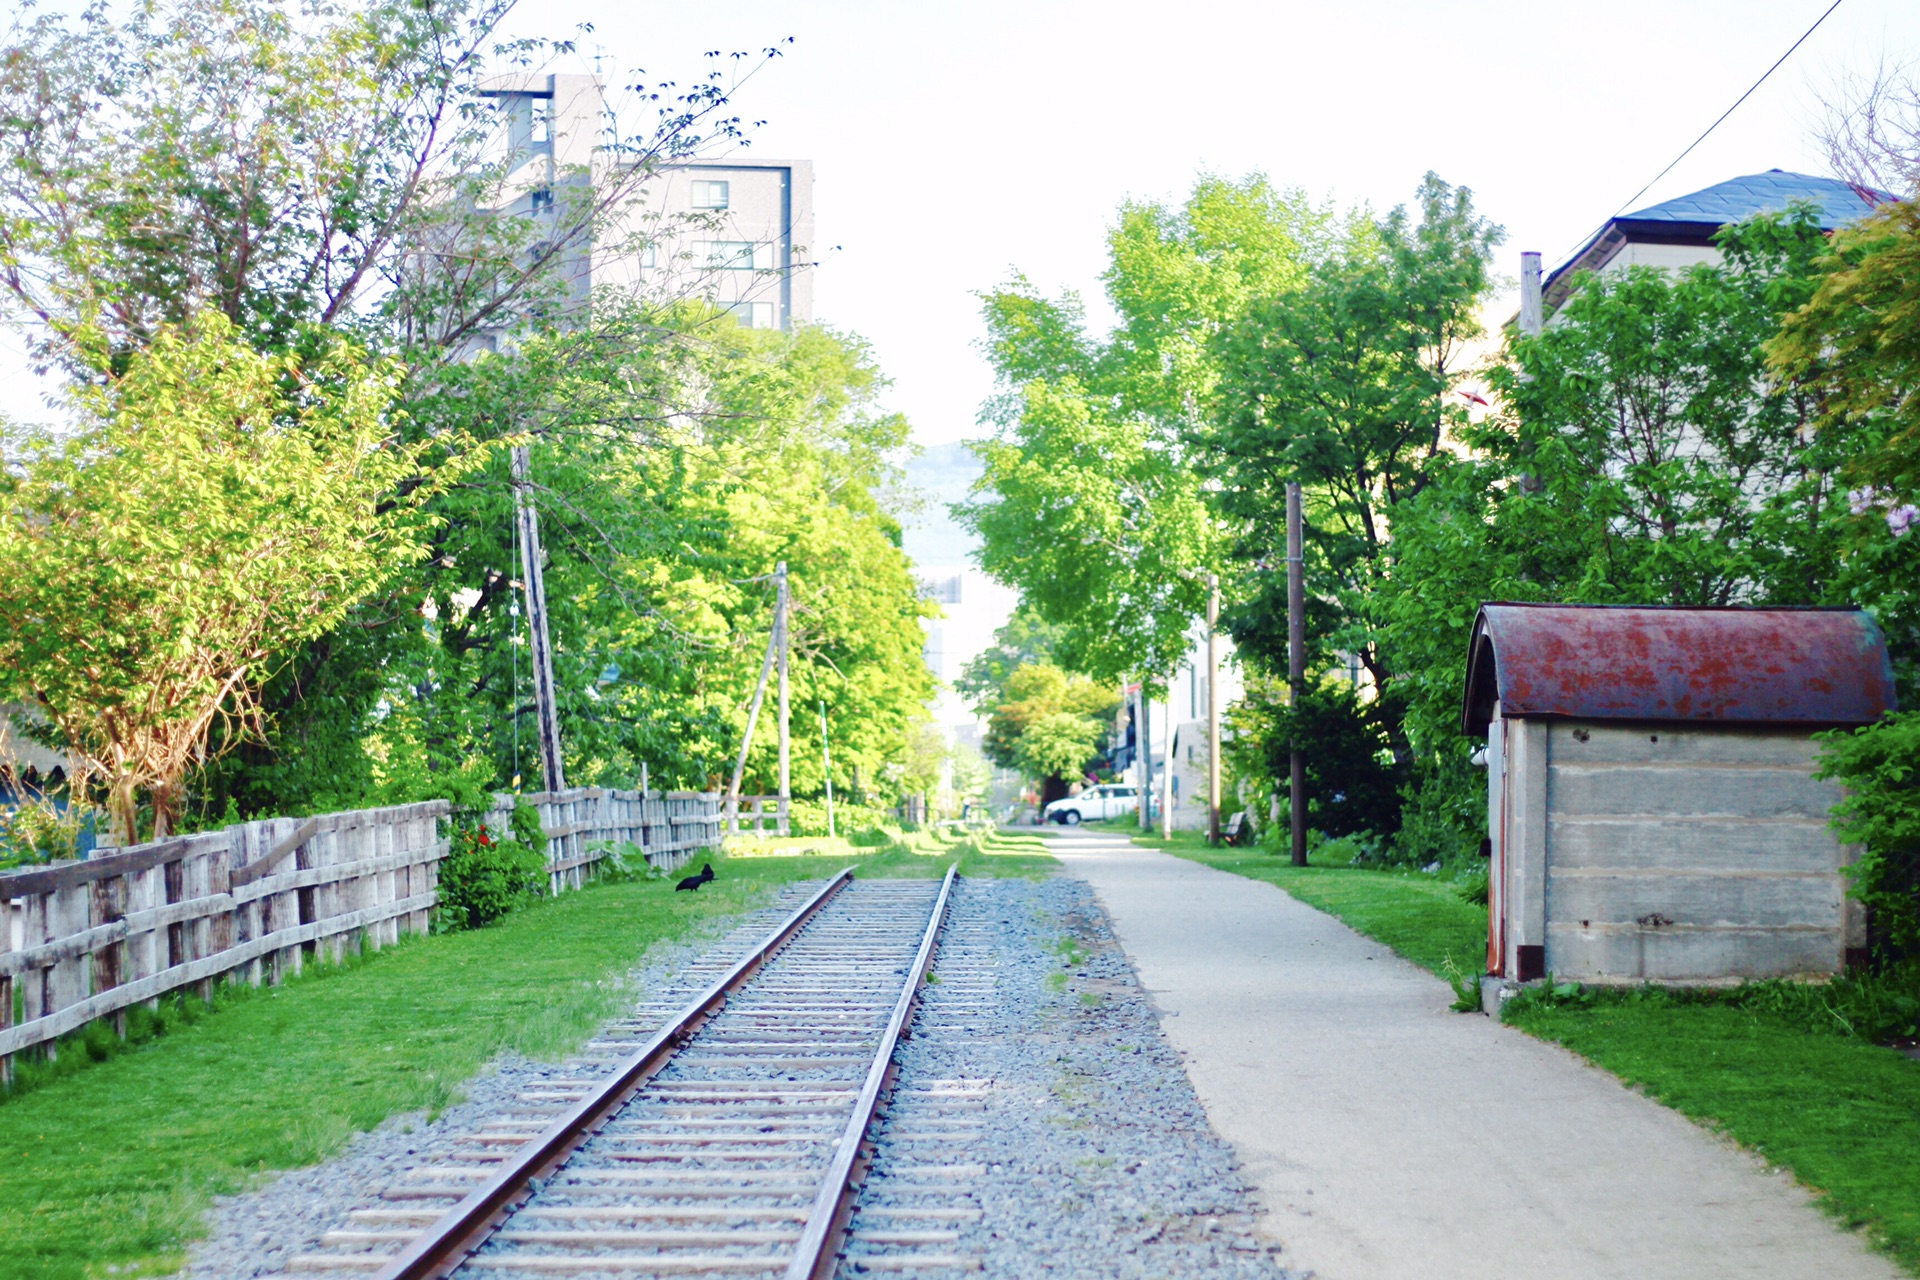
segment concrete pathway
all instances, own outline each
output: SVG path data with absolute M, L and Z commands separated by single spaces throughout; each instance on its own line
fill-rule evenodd
M 1268 1231 L 1286 1246 L 1281 1260 L 1327 1280 L 1730 1280 L 1892 1280 L 1904 1274 L 1821 1214 L 1796 1182 L 1567 1053 L 1476 1015 L 1452 1014 L 1446 985 L 1374 942 L 1270 886 L 1135 846 L 1111 833 L 1061 832 L 1051 843 L 1069 871 L 1090 881 L 1151 993 L 1215 1128 L 1234 1148 L 1269 1212 Z

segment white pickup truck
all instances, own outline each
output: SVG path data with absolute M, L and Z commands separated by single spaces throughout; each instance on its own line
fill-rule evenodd
M 1071 825 L 1131 814 L 1137 811 L 1137 788 L 1131 785 L 1119 784 L 1103 784 L 1085 789 L 1077 795 L 1048 804 L 1043 811 L 1042 821 Z

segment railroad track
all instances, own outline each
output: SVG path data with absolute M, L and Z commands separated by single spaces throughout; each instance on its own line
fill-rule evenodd
M 883 1108 L 895 1090 L 893 1060 L 929 971 L 953 893 L 953 871 L 942 881 L 855 881 L 843 871 L 650 1035 L 599 1043 L 626 1049 L 611 1071 L 591 1079 L 556 1079 L 521 1094 L 513 1110 L 488 1123 L 451 1162 L 414 1169 L 321 1242 L 326 1251 L 293 1256 L 289 1272 L 359 1272 L 390 1280 L 454 1276 L 780 1275 L 789 1280 L 826 1280 L 841 1269 L 848 1240 L 858 1242 L 858 1269 L 915 1273 L 980 1270 L 980 1260 L 953 1251 L 961 1225 L 980 1218 L 961 1185 L 978 1171 L 943 1156 L 979 1135 L 985 1090 L 969 1081 L 919 1081 L 896 1098 L 909 1127 L 889 1142 L 931 1143 L 932 1158 L 885 1174 L 898 1189 L 853 1217 Z

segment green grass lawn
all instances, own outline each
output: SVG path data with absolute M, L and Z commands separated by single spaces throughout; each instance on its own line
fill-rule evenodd
M 1560 1043 L 1664 1103 L 1791 1171 L 1844 1224 L 1858 1228 L 1909 1271 L 1920 1275 L 1920 1095 L 1920 1062 L 1859 1039 L 1810 1031 L 1805 1021 L 1704 999 L 1677 999 L 1655 989 L 1524 1000 L 1509 1005 L 1506 1021 L 1532 1035 Z M 1210 849 L 1197 833 L 1176 833 L 1173 844 L 1135 836 L 1136 842 L 1277 886 L 1444 977 L 1450 960 L 1471 973 L 1483 967 L 1486 909 L 1461 901 L 1449 882 L 1415 873 L 1344 867 L 1292 868 L 1284 857 L 1254 850 Z
M 1531 1034 L 1563 1044 L 1663 1103 L 1746 1146 L 1816 1190 L 1824 1207 L 1849 1226 L 1859 1227 L 1909 1271 L 1920 1275 L 1920 1098 L 1920 1062 L 1856 1038 L 1817 1033 L 1779 1016 L 1708 1002 L 1678 1002 L 1657 991 L 1633 991 L 1572 1002 L 1520 1001 L 1509 1008 L 1505 1021 Z
M 695 894 L 676 894 L 669 880 L 601 884 L 539 905 L 480 931 L 415 939 L 358 963 L 315 971 L 278 989 L 224 994 L 214 1012 L 169 1018 L 164 1033 L 96 1064 L 72 1044 L 61 1068 L 0 1103 L 0 1278 L 34 1280 L 166 1273 L 178 1266 L 213 1196 L 242 1189 L 262 1173 L 313 1164 L 393 1114 L 445 1108 L 486 1061 L 507 1050 L 547 1058 L 565 1055 L 631 998 L 624 977 L 651 943 L 677 936 L 704 920 L 755 908 L 782 882 L 826 876 L 849 864 L 866 876 L 933 876 L 958 857 L 963 875 L 1044 875 L 1054 864 L 1036 839 L 987 835 L 960 842 L 922 835 L 886 851 L 835 846 L 818 855 L 715 858 L 718 879 Z
M 1487 908 L 1462 900 L 1455 882 L 1415 871 L 1388 871 L 1347 866 L 1293 867 L 1285 854 L 1276 855 L 1259 849 L 1210 848 L 1200 832 L 1175 832 L 1170 843 L 1157 836 L 1133 836 L 1137 844 L 1166 851 L 1215 868 L 1273 884 L 1305 903 L 1333 915 L 1354 929 L 1380 941 L 1405 958 L 1441 976 L 1479 974 L 1485 970 Z

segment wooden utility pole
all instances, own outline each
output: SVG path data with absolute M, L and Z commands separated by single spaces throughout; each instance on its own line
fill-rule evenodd
M 780 835 L 790 834 L 790 728 L 789 705 L 789 588 L 786 562 L 782 561 L 776 567 L 776 633 L 778 644 L 778 806 L 777 829 Z
M 1301 486 L 1296 482 L 1287 485 L 1286 500 L 1289 702 L 1294 731 L 1289 753 L 1290 791 L 1291 861 L 1294 866 L 1307 866 L 1306 827 L 1306 804 L 1303 763 L 1298 741 L 1299 709 L 1303 698 L 1305 657 L 1302 510 Z
M 1207 615 L 1207 648 L 1208 670 L 1207 700 L 1208 738 L 1208 844 L 1218 847 L 1221 837 L 1221 751 L 1218 642 L 1219 582 L 1217 574 L 1208 573 L 1209 597 Z
M 544 583 L 543 558 L 535 507 L 530 495 L 530 464 L 528 447 L 515 446 L 510 457 L 516 504 L 518 532 L 528 606 L 538 738 L 543 764 L 544 790 L 557 793 L 565 788 Z
M 828 838 L 832 839 L 835 835 L 833 790 L 832 785 L 830 743 L 829 729 L 825 702 L 821 699 L 819 706 L 822 736 L 826 807 L 828 830 Z
M 728 811 L 730 827 L 738 830 L 739 800 L 745 765 L 769 678 L 772 672 L 781 643 L 781 621 L 777 605 L 775 620 L 749 709 L 749 713 L 728 794 Z M 781 566 L 780 590 L 776 601 L 784 599 L 784 562 Z

